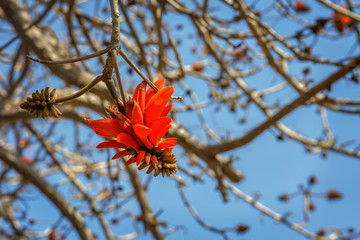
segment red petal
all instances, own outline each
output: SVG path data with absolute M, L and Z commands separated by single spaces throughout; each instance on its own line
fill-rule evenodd
M 145 162 L 146 160 L 147 166 L 150 162 L 150 159 L 151 155 L 149 154 L 148 153 L 145 157 Z
M 175 146 L 175 144 L 177 140 L 177 138 L 166 138 L 168 139 L 163 139 L 159 145 L 158 144 L 158 149 L 160 150 L 162 149 L 171 147 Z
M 136 158 L 136 162 L 137 166 L 140 164 L 145 154 L 145 151 L 140 151 L 137 156 Z
M 125 112 L 127 117 L 130 119 L 132 119 L 132 112 L 134 105 L 134 100 L 130 98 L 129 101 L 127 101 L 125 108 Z
M 125 150 L 121 151 L 115 154 L 112 159 L 115 159 L 129 155 L 130 153 Z
M 134 137 L 127 133 L 120 133 L 117 137 L 117 142 L 124 144 L 129 147 L 130 147 L 136 150 L 137 152 L 140 149 L 139 146 L 134 138 Z
M 165 133 L 161 135 L 161 131 L 166 128 L 171 121 L 172 121 L 170 118 L 166 117 L 162 117 L 154 119 L 151 123 L 149 127 L 153 130 L 152 131 L 149 136 L 150 141 L 155 147 L 157 144 L 157 142 L 159 138 L 162 138 Z M 167 128 L 166 132 L 168 130 Z
M 162 150 L 162 149 L 171 147 L 175 146 L 175 143 L 160 143 L 158 146 L 158 150 Z
M 164 88 L 158 92 L 150 99 L 145 108 L 145 112 L 144 116 L 145 124 L 146 125 L 148 126 L 151 122 L 152 120 L 160 116 L 165 106 L 171 97 L 171 96 L 174 91 L 174 87 L 169 86 L 169 87 Z
M 126 161 L 125 165 L 129 165 L 135 162 L 135 157 L 130 158 L 128 161 Z
M 129 118 L 124 115 L 120 112 L 116 111 L 106 108 L 106 110 L 116 121 L 119 125 L 120 129 L 121 127 L 121 132 L 131 132 L 131 127 L 130 123 L 131 123 Z
M 134 125 L 133 128 L 136 135 L 141 141 L 148 149 L 151 149 L 152 146 L 148 138 L 148 136 L 152 131 L 153 130 L 143 125 L 137 124 L 139 125 Z
M 167 126 L 160 131 L 159 136 L 159 138 L 160 140 L 171 127 L 171 125 L 169 125 Z
M 120 143 L 115 140 L 108 140 L 110 141 L 105 141 L 99 144 L 96 148 L 126 148 L 126 145 Z
M 171 109 L 172 105 L 173 104 L 170 104 L 166 106 L 162 112 L 161 115 L 163 117 L 167 116 Z
M 174 145 L 177 141 L 177 138 L 166 138 L 168 139 L 164 139 L 160 142 L 163 143 L 174 143 Z
M 97 134 L 103 137 L 116 137 L 118 134 L 122 132 L 122 129 L 115 119 L 107 118 L 103 119 L 96 120 L 86 119 L 87 122 L 88 120 L 88 124 L 91 128 L 92 127 L 96 134 Z
M 154 90 L 150 87 L 146 93 L 145 99 L 145 103 L 146 103 L 150 100 L 152 96 L 156 94 L 155 90 Z M 153 83 L 155 84 L 154 85 L 159 89 L 159 91 L 164 88 L 165 82 L 167 80 L 163 79 L 160 79 Z
M 124 117 L 124 121 L 123 121 L 120 119 L 115 119 L 118 124 L 122 130 L 120 131 L 122 132 L 126 132 L 130 133 L 131 132 L 131 128 L 130 121 L 129 119 Z
M 155 166 L 155 168 L 158 163 L 158 161 L 156 157 L 153 159 L 154 164 L 156 164 Z
M 133 98 L 139 105 L 142 111 L 145 109 L 145 95 L 146 85 L 147 85 L 145 81 L 143 81 L 136 87 L 133 93 Z
M 138 124 L 143 124 L 143 115 L 140 107 L 138 103 L 136 102 L 134 102 L 134 105 L 132 111 L 132 115 L 131 122 L 133 125 Z

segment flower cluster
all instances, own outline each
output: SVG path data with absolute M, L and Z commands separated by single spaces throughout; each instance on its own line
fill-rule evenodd
M 129 98 L 124 107 L 121 102 L 110 109 L 106 109 L 110 116 L 110 118 L 95 120 L 88 119 L 88 125 L 94 129 L 95 133 L 103 137 L 116 138 L 116 140 L 110 140 L 100 143 L 96 148 L 116 148 L 123 149 L 114 155 L 113 159 L 128 156 L 130 157 L 125 164 L 128 165 L 136 162 L 139 170 L 143 169 L 148 166 L 147 172 L 149 175 L 154 169 L 154 176 L 158 176 L 161 172 L 164 178 L 165 174 L 169 176 L 177 172 L 176 157 L 172 154 L 172 150 L 176 142 L 176 138 L 162 138 L 171 126 L 169 122 L 173 121 L 167 116 L 173 104 L 166 105 L 173 94 L 174 88 L 170 86 L 164 88 L 165 79 L 160 79 L 153 84 L 160 90 L 156 92 L 150 87 L 146 92 L 146 82 L 140 83 L 135 89 L 132 98 Z

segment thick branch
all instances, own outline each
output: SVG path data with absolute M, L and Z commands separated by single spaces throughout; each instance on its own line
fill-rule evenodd
M 56 206 L 61 212 L 72 224 L 81 238 L 85 240 L 90 240 L 94 239 L 92 234 L 89 228 L 85 224 L 83 218 L 79 212 L 65 199 L 59 194 L 55 188 L 47 183 L 44 179 L 40 177 L 40 173 L 34 169 L 30 167 L 25 163 L 18 158 L 8 149 L 0 145 L 0 159 L 14 169 L 26 179 L 35 186 Z

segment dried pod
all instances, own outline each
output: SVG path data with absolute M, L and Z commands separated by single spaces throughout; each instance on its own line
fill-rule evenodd
M 325 236 L 326 234 L 326 230 L 322 229 L 319 229 L 316 234 L 318 235 L 316 236 Z
M 170 176 L 176 173 L 178 168 L 176 162 L 177 162 L 176 158 L 174 154 L 172 154 L 172 149 L 167 148 L 159 150 L 156 147 L 151 149 L 147 151 L 141 159 L 140 164 L 139 162 L 138 170 L 142 170 L 148 167 L 145 173 L 149 174 L 154 171 L 154 176 L 158 176 L 161 173 L 164 178 L 165 175 Z M 134 151 L 128 150 L 129 155 L 133 155 L 133 157 L 128 160 L 125 164 L 128 165 L 135 162 L 138 156 L 141 151 L 143 152 L 146 150 L 142 150 L 138 152 Z
M 311 211 L 315 211 L 316 209 L 316 205 L 314 203 L 310 203 L 309 206 L 309 210 Z
M 309 184 L 312 185 L 317 183 L 317 177 L 313 175 L 313 177 L 312 175 L 309 179 Z
M 284 194 L 280 196 L 279 195 L 279 200 L 284 202 L 288 202 L 290 200 L 290 196 L 288 194 Z
M 331 189 L 332 190 L 328 190 L 328 192 L 326 194 L 327 199 L 329 200 L 333 200 L 342 198 L 342 194 L 339 192 L 335 190 Z
M 236 231 L 239 233 L 244 233 L 249 230 L 249 226 L 245 224 L 240 224 L 236 227 Z
M 357 74 L 353 74 L 351 78 L 352 81 L 356 83 L 359 83 L 359 76 Z
M 140 170 L 141 170 L 148 166 L 149 165 L 145 162 L 142 162 L 142 164 L 139 164 L 141 165 L 137 168 Z
M 146 158 L 144 159 L 138 168 L 140 170 L 144 169 L 145 167 L 149 165 L 149 167 L 145 173 L 150 174 L 154 169 L 154 176 L 158 176 L 161 173 L 164 178 L 166 176 L 164 175 L 170 176 L 176 173 L 178 168 L 176 163 L 177 161 L 174 154 L 172 154 L 170 149 L 162 149 L 164 150 L 156 151 L 152 151 L 150 158 L 150 163 L 147 162 Z
M 55 117 L 62 115 L 62 113 L 54 106 L 55 104 L 55 100 L 56 96 L 55 93 L 56 89 L 53 89 L 50 93 L 50 89 L 51 88 L 47 87 L 46 88 L 41 90 L 40 92 L 37 90 L 31 94 L 31 96 L 26 98 L 24 102 L 20 104 L 20 108 L 24 109 L 31 113 L 33 116 L 45 118 L 51 115 Z
M 155 175 L 155 177 L 159 175 L 161 171 L 160 172 L 160 168 L 155 168 L 154 177 Z
M 154 166 L 150 165 L 147 171 L 145 172 L 148 174 L 149 174 L 155 169 Z
M 49 98 L 56 98 L 55 94 L 56 90 L 56 88 L 54 88 L 50 93 Z

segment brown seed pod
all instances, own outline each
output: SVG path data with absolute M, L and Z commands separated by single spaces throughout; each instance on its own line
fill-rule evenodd
M 340 198 L 342 198 L 342 194 L 339 192 L 335 190 L 331 189 L 327 191 L 326 196 L 328 200 L 342 199 Z
M 236 231 L 239 233 L 244 233 L 249 230 L 249 226 L 245 224 L 240 224 L 236 227 Z
M 166 173 L 167 176 L 170 176 L 176 173 L 178 168 L 176 162 L 177 161 L 174 155 L 170 153 L 170 155 L 163 153 L 168 153 L 169 151 L 168 149 L 163 152 L 162 158 L 158 158 L 158 165 L 155 167 L 157 167 L 155 170 L 154 176 L 158 176 L 161 173 L 164 178 Z
M 156 177 L 157 176 L 161 173 L 160 168 L 155 168 L 154 176 Z
M 146 162 L 141 162 L 143 163 L 139 165 L 141 166 L 138 167 L 138 170 L 141 170 L 148 166 Z
M 317 183 L 317 177 L 313 175 L 313 177 L 312 175 L 309 179 L 309 184 L 312 185 Z
M 290 200 L 290 196 L 287 194 L 281 194 L 283 195 L 279 196 L 279 200 L 284 202 L 288 202 Z
M 47 88 L 41 90 L 40 92 L 37 90 L 31 94 L 31 96 L 26 98 L 24 102 L 20 104 L 20 108 L 24 109 L 31 113 L 33 116 L 45 118 L 51 115 L 55 117 L 62 115 L 62 113 L 53 105 L 55 105 L 55 101 L 56 95 L 55 96 L 56 89 L 53 89 L 51 92 L 49 87 L 45 87 Z
M 147 151 L 145 155 L 141 161 L 138 167 L 138 170 L 142 170 L 148 167 L 146 171 L 147 175 L 154 171 L 154 175 L 155 177 L 161 174 L 164 178 L 166 174 L 168 176 L 174 175 L 177 171 L 178 168 L 176 164 L 177 160 L 174 154 L 172 154 L 172 150 L 167 148 L 160 150 L 156 149 L 158 148 L 154 148 L 152 149 Z M 128 150 L 128 152 L 136 158 L 138 153 L 137 151 Z M 146 162 L 149 161 L 149 160 L 150 157 L 150 162 Z
M 148 174 L 149 174 L 155 169 L 153 165 L 150 165 L 147 171 L 145 172 Z

